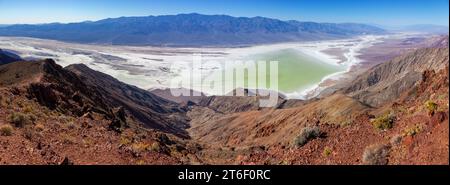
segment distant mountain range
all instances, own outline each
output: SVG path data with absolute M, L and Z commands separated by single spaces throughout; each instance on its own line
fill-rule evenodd
M 291 21 L 284 21 L 262 17 L 255 17 L 251 18 L 243 17 L 234 17 L 226 15 L 205 15 L 193 13 L 186 14 L 139 17 L 129 17 L 111 18 L 93 22 L 89 21 L 65 24 L 57 23 L 34 25 L 12 25 L 4 27 L 0 27 L 0 36 L 16 36 L 31 37 L 81 43 L 112 44 L 113 45 L 155 45 L 178 46 L 207 46 L 230 45 L 242 45 L 297 41 L 306 41 L 326 39 L 348 38 L 352 36 L 368 34 L 380 34 L 385 33 L 385 30 L 371 25 L 348 23 L 339 24 Z

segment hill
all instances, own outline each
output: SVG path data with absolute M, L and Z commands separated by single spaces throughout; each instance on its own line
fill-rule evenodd
M 21 58 L 13 53 L 0 49 L 0 65 L 9 63 L 22 60 Z
M 125 84 L 105 74 L 90 69 L 83 65 L 73 65 L 63 68 L 50 59 L 32 62 L 16 62 L 0 66 L 0 85 L 3 87 L 13 88 L 17 93 L 26 95 L 29 98 L 34 99 L 42 105 L 52 110 L 56 110 L 66 115 L 81 116 L 87 116 L 92 117 L 99 114 L 112 121 L 111 126 L 117 129 L 128 126 L 130 121 L 140 123 L 146 127 L 174 134 L 183 137 L 188 137 L 184 130 L 187 122 L 184 118 L 184 110 L 176 103 L 165 100 L 149 92 L 130 85 Z

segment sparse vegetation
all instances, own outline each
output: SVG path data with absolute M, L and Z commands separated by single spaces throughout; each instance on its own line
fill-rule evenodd
M 364 152 L 363 155 L 362 159 L 364 164 L 369 165 L 386 165 L 388 162 L 387 157 L 389 154 L 390 150 L 390 146 L 382 144 L 375 144 L 367 147 Z
M 8 124 L 3 124 L 5 125 L 1 125 L 0 128 L 0 135 L 3 136 L 11 136 L 13 134 L 13 130 L 14 130 L 12 126 Z
M 45 127 L 43 124 L 36 124 L 35 126 L 35 130 L 39 132 L 40 132 L 44 131 Z
M 28 105 L 24 107 L 23 110 L 24 113 L 29 113 L 33 112 L 33 108 L 29 105 Z
M 351 120 L 347 120 L 349 121 L 345 121 L 340 124 L 341 127 L 345 127 L 353 124 L 353 121 Z
M 389 129 L 393 127 L 393 124 L 395 120 L 395 115 L 392 113 L 386 113 L 388 114 L 384 114 L 378 117 L 373 120 L 372 119 L 372 124 L 375 129 L 381 130 L 385 130 Z
M 73 118 L 68 116 L 63 115 L 59 115 L 61 116 L 58 116 L 58 121 L 61 123 L 69 123 L 73 121 Z
M 91 147 L 94 143 L 94 141 L 90 138 L 83 138 L 81 142 L 82 142 L 82 143 L 86 148 Z
M 150 148 L 150 150 L 156 152 L 160 152 L 161 151 L 161 147 L 159 143 L 160 142 L 156 142 L 152 143 L 152 144 Z
M 143 143 L 144 142 L 140 142 L 136 143 L 133 143 L 130 148 L 133 155 L 137 157 L 141 155 L 141 153 L 147 151 L 149 148 L 149 144 Z
M 0 101 L 2 107 L 7 107 L 8 109 L 12 108 L 12 99 L 9 97 L 7 97 L 5 96 L 2 101 Z
M 322 153 L 323 156 L 326 157 L 327 157 L 332 154 L 332 152 L 331 148 L 327 147 L 325 147 Z
M 313 127 L 305 127 L 301 130 L 299 135 L 295 138 L 293 142 L 294 146 L 299 147 L 303 146 L 304 145 L 311 140 L 320 136 L 320 131 L 319 127 L 315 126 Z
M 120 136 L 119 145 L 120 146 L 125 146 L 129 145 L 133 143 L 135 139 L 134 138 L 134 134 L 131 132 L 122 132 Z
M 18 112 L 13 112 L 8 118 L 9 122 L 13 124 L 17 127 L 23 127 L 28 124 L 31 123 L 28 116 L 25 114 Z
M 61 138 L 63 139 L 63 143 L 68 144 L 72 144 L 76 143 L 76 138 L 70 135 L 66 134 L 61 134 Z
M 77 128 L 76 124 L 74 122 L 70 121 L 65 124 L 66 128 L 70 130 L 75 129 Z
M 169 155 L 172 156 L 179 156 L 180 154 L 180 152 L 176 146 L 170 146 L 169 149 L 170 151 Z
M 33 127 L 28 125 L 24 127 L 23 131 L 23 135 L 26 139 L 31 140 L 33 140 L 37 134 Z
M 120 146 L 125 146 L 131 144 L 132 141 L 128 137 L 122 136 L 121 135 L 120 140 L 119 142 Z
M 391 145 L 395 145 L 393 146 L 400 144 L 403 138 L 403 136 L 401 135 L 397 135 L 393 136 L 390 140 Z
M 403 135 L 404 136 L 413 136 L 421 132 L 422 130 L 422 126 L 419 124 L 417 124 L 413 126 L 405 129 Z
M 145 161 L 143 160 L 138 160 L 137 162 L 136 160 L 136 165 L 145 165 Z
M 434 114 L 438 108 L 438 104 L 430 100 L 429 100 L 425 102 L 425 106 L 427 110 L 429 115 L 434 115 Z

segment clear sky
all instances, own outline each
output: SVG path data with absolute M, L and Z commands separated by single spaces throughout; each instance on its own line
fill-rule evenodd
M 449 18 L 449 0 L 0 0 L 0 24 L 30 23 L 73 22 L 127 16 L 166 15 L 184 13 L 221 14 L 250 17 L 259 16 L 289 20 L 326 22 L 351 22 L 377 24 L 389 26 L 419 24 L 435 24 L 448 26 Z

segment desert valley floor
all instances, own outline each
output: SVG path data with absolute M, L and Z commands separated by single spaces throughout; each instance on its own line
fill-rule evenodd
M 396 35 L 363 36 L 351 39 L 300 43 L 290 43 L 234 48 L 184 48 L 113 46 L 77 44 L 38 39 L 10 37 L 0 37 L 0 122 L 0 163 L 5 164 L 449 164 L 449 115 L 449 79 L 448 75 L 449 55 L 447 35 L 395 34 Z M 193 53 L 199 53 L 207 60 L 201 70 L 206 74 L 214 74 L 221 62 L 255 57 L 280 58 L 280 50 L 284 61 L 293 62 L 305 55 L 311 57 L 325 69 L 313 71 L 319 75 L 301 76 L 314 83 L 284 83 L 282 91 L 287 97 L 280 96 L 276 106 L 271 108 L 259 108 L 259 101 L 263 95 L 236 97 L 207 92 L 211 96 L 189 97 L 172 97 L 167 90 L 157 88 L 168 88 L 170 77 L 186 75 L 169 71 L 172 63 L 179 62 L 181 71 L 188 69 Z M 288 79 L 296 78 L 295 73 L 289 69 L 296 64 L 283 67 Z M 275 52 L 269 57 L 261 54 Z M 11 53 L 22 58 L 15 60 Z M 301 52 L 299 56 L 291 52 Z

